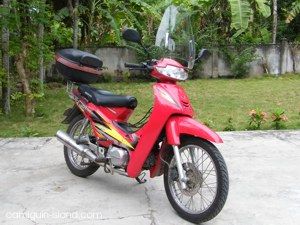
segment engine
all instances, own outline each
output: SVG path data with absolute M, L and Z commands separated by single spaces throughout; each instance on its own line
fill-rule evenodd
M 107 158 L 110 158 L 112 163 L 114 166 L 125 167 L 127 165 L 128 161 L 128 154 L 127 150 L 113 146 L 112 146 L 108 149 L 107 154 Z

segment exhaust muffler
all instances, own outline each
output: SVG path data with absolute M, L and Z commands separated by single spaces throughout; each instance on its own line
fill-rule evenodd
M 57 139 L 66 146 L 70 148 L 83 157 L 86 157 L 93 162 L 96 162 L 98 158 L 92 151 L 85 146 L 83 145 L 77 144 L 75 140 L 69 135 L 65 132 L 61 130 L 58 130 L 56 134 Z

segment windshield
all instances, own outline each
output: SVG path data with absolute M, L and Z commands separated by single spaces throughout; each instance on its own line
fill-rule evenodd
M 180 10 L 176 6 L 170 5 L 166 10 L 164 14 L 157 33 L 155 45 L 160 49 L 162 53 L 162 57 L 174 59 L 181 63 L 182 65 L 192 69 L 194 64 L 195 56 L 195 45 L 192 33 L 190 18 L 190 14 L 186 11 Z

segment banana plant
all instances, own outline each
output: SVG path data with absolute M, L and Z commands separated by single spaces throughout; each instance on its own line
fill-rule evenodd
M 257 12 L 266 18 L 270 16 L 271 14 L 270 6 L 268 4 L 269 0 L 228 0 L 230 4 L 231 10 L 231 18 L 232 16 L 231 29 L 236 29 L 236 32 L 235 36 L 238 36 L 248 28 L 250 20 L 251 14 L 252 16 L 254 12 Z
M 286 23 L 290 23 L 300 12 L 300 0 L 296 0 L 293 4 L 293 8 L 292 9 L 289 13 L 288 17 L 286 19 Z
M 85 31 L 84 42 L 88 44 L 96 41 L 92 38 L 102 36 L 101 40 L 103 44 L 108 41 L 114 42 L 120 44 L 121 42 L 121 28 L 124 26 L 131 26 L 139 28 L 141 31 L 143 25 L 140 20 L 141 15 L 144 14 L 148 16 L 156 18 L 160 18 L 161 16 L 156 7 L 149 4 L 141 0 L 130 0 L 126 2 L 121 1 L 117 0 L 88 0 L 83 3 L 86 9 L 81 18 Z

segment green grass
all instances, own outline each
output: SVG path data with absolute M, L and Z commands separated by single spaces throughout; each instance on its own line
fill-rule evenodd
M 273 129 L 271 126 L 270 114 L 273 109 L 278 108 L 284 109 L 286 115 L 289 119 L 286 124 L 286 129 L 300 129 L 300 117 L 298 109 L 300 106 L 300 75 L 287 75 L 280 77 L 270 77 L 246 79 L 219 79 L 197 80 L 192 80 L 179 84 L 184 87 L 189 97 L 194 109 L 196 119 L 209 124 L 212 128 L 218 131 L 223 131 L 230 116 L 233 120 L 233 126 L 238 130 L 243 130 L 247 129 L 250 110 L 258 108 L 267 112 L 267 123 L 262 125 L 261 129 Z M 12 107 L 12 116 L 0 116 L 0 137 L 48 136 L 54 136 L 57 129 L 66 129 L 66 126 L 60 123 L 64 118 L 63 114 L 64 110 L 73 105 L 67 95 L 64 88 L 47 89 L 45 100 L 37 103 L 35 118 L 27 118 L 23 116 L 23 103 L 15 103 Z M 153 104 L 152 87 L 152 83 L 143 82 L 139 83 L 108 83 L 98 84 L 97 86 L 119 94 L 127 94 L 137 97 L 139 104 L 130 121 L 131 122 L 139 120 Z

